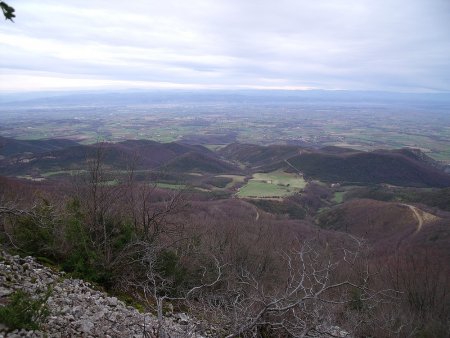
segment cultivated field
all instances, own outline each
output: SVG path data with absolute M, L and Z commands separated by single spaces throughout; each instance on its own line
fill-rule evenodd
M 305 180 L 297 174 L 291 173 L 286 173 L 282 171 L 276 171 L 269 173 L 255 173 L 252 178 L 248 181 L 246 185 L 239 189 L 237 196 L 241 198 L 281 198 L 298 192 L 306 186 Z

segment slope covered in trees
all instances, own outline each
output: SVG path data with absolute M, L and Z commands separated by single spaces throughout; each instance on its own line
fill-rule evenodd
M 437 164 L 419 152 L 409 150 L 365 152 L 333 147 L 317 150 L 291 146 L 265 146 L 232 144 L 215 153 L 203 146 L 138 140 L 78 146 L 63 140 L 32 142 L 5 140 L 12 145 L 1 162 L 3 171 L 17 177 L 19 172 L 45 178 L 39 182 L 22 180 L 15 177 L 1 177 L 0 202 L 1 242 L 10 249 L 25 255 L 35 255 L 75 276 L 97 283 L 112 293 L 126 295 L 159 318 L 157 322 L 162 324 L 165 305 L 185 310 L 217 326 L 228 336 L 325 334 L 335 327 L 355 335 L 377 334 L 383 336 L 424 332 L 439 337 L 448 328 L 445 317 L 448 309 L 433 301 L 436 297 L 445 299 L 448 282 L 444 263 L 449 255 L 448 212 L 415 204 L 412 198 L 432 199 L 449 189 L 429 188 L 443 185 L 448 177 Z M 239 190 L 253 175 L 269 179 L 288 171 L 297 171 L 290 179 L 306 175 L 305 187 L 283 198 L 236 198 Z M 376 182 L 405 184 L 406 188 L 372 184 Z M 346 181 L 370 184 L 366 187 L 346 186 Z M 53 179 L 51 174 L 59 171 L 72 174 Z M 415 185 L 428 186 L 426 190 L 410 187 Z M 385 196 L 386 202 L 375 201 L 376 197 Z M 261 171 L 275 169 L 272 176 Z M 429 284 L 430 275 L 437 277 Z M 341 195 L 343 204 L 335 199 Z

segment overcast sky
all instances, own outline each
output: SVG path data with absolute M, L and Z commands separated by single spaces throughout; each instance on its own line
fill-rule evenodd
M 0 20 L 0 88 L 1 92 L 56 89 L 200 88 L 222 88 L 229 89 L 252 88 L 376 90 L 409 92 L 450 91 L 450 0 L 158 0 L 127 1 L 105 0 L 72 1 L 50 0 L 6 0 L 16 11 L 16 23 Z

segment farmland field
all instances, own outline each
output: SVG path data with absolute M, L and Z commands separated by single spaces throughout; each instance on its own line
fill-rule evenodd
M 186 185 L 182 184 L 174 184 L 158 182 L 158 183 L 154 184 L 157 186 L 155 187 L 166 189 L 177 190 L 181 190 L 186 189 Z
M 344 196 L 346 192 L 342 191 L 339 191 L 334 193 L 333 202 L 338 203 L 338 204 L 343 202 Z
M 304 179 L 296 174 L 292 174 L 279 171 L 275 171 L 270 173 L 255 173 L 245 186 L 239 189 L 237 196 L 241 198 L 282 198 L 302 190 L 307 185 Z

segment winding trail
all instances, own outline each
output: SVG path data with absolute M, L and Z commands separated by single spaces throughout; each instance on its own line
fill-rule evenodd
M 417 233 L 421 230 L 424 223 L 424 219 L 419 211 L 420 209 L 408 204 L 400 204 L 407 207 L 413 212 L 413 213 L 418 223 L 416 229 L 417 230 L 413 233 Z
M 417 222 L 416 230 L 411 234 L 406 235 L 398 241 L 397 246 L 397 248 L 399 248 L 404 240 L 411 236 L 413 236 L 420 232 L 424 224 L 430 222 L 440 219 L 438 216 L 432 214 L 422 210 L 412 205 L 401 203 L 397 204 L 400 206 L 409 208 L 412 212 Z

